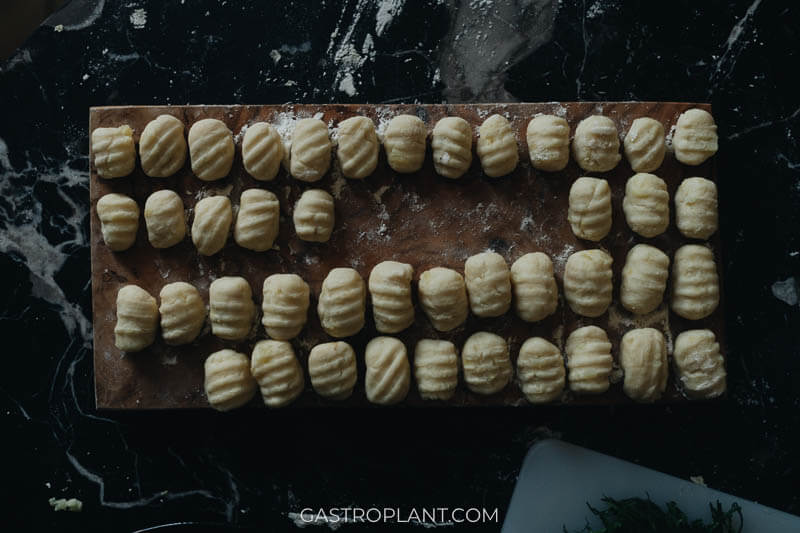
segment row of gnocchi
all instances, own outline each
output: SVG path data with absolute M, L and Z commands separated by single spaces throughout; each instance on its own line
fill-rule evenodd
M 541 337 L 528 338 L 521 346 L 516 362 L 517 382 L 528 401 L 537 404 L 552 402 L 562 397 L 568 379 L 570 391 L 576 394 L 602 394 L 610 388 L 614 366 L 612 346 L 605 331 L 597 326 L 585 326 L 571 332 L 565 344 L 566 366 L 560 348 Z M 265 405 L 272 408 L 284 407 L 294 401 L 306 388 L 304 372 L 291 344 L 285 341 L 263 340 L 255 345 L 251 356 L 226 348 L 211 354 L 204 363 L 206 397 L 212 408 L 226 411 L 248 404 L 259 387 Z M 513 369 L 508 343 L 499 335 L 479 331 L 467 339 L 459 355 L 455 344 L 445 340 L 424 339 L 417 342 L 414 352 L 413 367 L 418 392 L 423 400 L 449 400 L 455 395 L 460 371 L 468 389 L 475 394 L 490 395 L 501 392 L 512 380 Z M 624 393 L 637 402 L 652 402 L 660 398 L 666 389 L 669 371 L 667 346 L 663 333 L 651 328 L 629 330 L 622 338 L 619 357 Z M 678 335 L 674 344 L 673 363 L 684 393 L 691 398 L 706 399 L 720 396 L 727 389 L 724 362 L 714 333 L 709 330 L 688 330 Z M 364 356 L 366 396 L 369 402 L 380 405 L 398 404 L 406 398 L 410 388 L 411 370 L 405 345 L 396 337 L 383 336 L 372 339 L 366 346 Z M 351 396 L 358 378 L 358 370 L 355 351 L 347 342 L 337 341 L 315 345 L 308 355 L 308 372 L 313 390 L 324 399 L 343 400 Z
M 161 115 L 146 125 L 140 136 L 139 155 L 144 173 L 152 177 L 168 177 L 184 166 L 188 151 L 193 173 L 203 181 L 212 181 L 226 177 L 231 171 L 235 150 L 233 134 L 224 122 L 216 119 L 203 119 L 192 124 L 188 134 L 188 150 L 182 121 L 171 115 Z M 284 140 L 273 126 L 263 121 L 248 125 L 242 140 L 242 156 L 245 169 L 254 179 L 267 181 L 275 178 L 283 162 L 295 179 L 311 182 L 321 179 L 330 168 L 333 144 L 327 125 L 317 118 L 305 118 L 297 122 L 290 138 Z M 605 172 L 613 169 L 620 161 L 620 136 L 613 119 L 602 115 L 593 115 L 582 120 L 575 129 L 571 154 L 584 171 Z M 373 120 L 357 115 L 340 122 L 336 129 L 337 158 L 345 178 L 360 179 L 370 176 L 377 166 L 380 142 Z M 570 151 L 570 125 L 562 116 L 538 115 L 529 122 L 526 133 L 528 153 L 533 168 L 550 172 L 563 170 L 568 163 Z M 431 132 L 431 145 L 436 173 L 448 178 L 459 178 L 465 174 L 472 162 L 472 126 L 461 117 L 447 117 L 438 121 Z M 397 115 L 389 122 L 382 139 L 389 166 L 398 173 L 412 173 L 421 169 L 426 155 L 428 131 L 422 119 L 412 115 Z M 510 174 L 519 164 L 518 144 L 510 122 L 503 115 L 493 114 L 479 126 L 476 149 L 483 171 L 489 178 Z M 128 176 L 135 169 L 136 153 L 132 129 L 127 125 L 94 129 L 90 138 L 97 174 L 105 179 Z M 689 109 L 677 119 L 673 143 L 676 158 L 686 165 L 698 165 L 716 153 L 718 146 L 716 126 L 711 115 L 702 109 Z M 633 121 L 623 140 L 625 154 L 634 172 L 651 172 L 661 167 L 666 151 L 666 138 L 663 124 L 652 118 L 642 117 Z
M 513 304 L 519 317 L 528 322 L 536 322 L 554 313 L 558 304 L 558 291 L 552 262 L 547 255 L 539 252 L 526 254 L 514 262 L 510 269 L 502 256 L 493 252 L 484 252 L 467 258 L 464 277 L 454 270 L 440 267 L 429 269 L 420 275 L 418 289 L 420 305 L 436 330 L 446 332 L 464 324 L 470 310 L 476 317 L 496 317 L 505 314 Z M 160 317 L 162 335 L 168 345 L 191 343 L 200 333 L 206 320 L 206 307 L 197 289 L 184 281 L 166 284 L 160 292 L 161 305 L 145 290 L 135 285 L 126 285 L 118 291 L 115 343 L 120 350 L 133 352 L 142 350 L 154 342 Z M 671 307 L 676 314 L 688 319 L 701 319 L 712 313 L 719 304 L 719 285 L 711 249 L 698 245 L 684 245 L 675 254 Z M 318 301 L 317 312 L 324 332 L 335 338 L 349 337 L 359 332 L 365 325 L 366 285 L 357 271 L 351 268 L 334 268 L 324 279 Z M 564 276 L 565 299 L 575 313 L 588 317 L 598 317 L 606 312 L 612 300 L 612 258 L 601 249 L 574 252 L 567 260 Z M 411 285 L 414 270 L 410 264 L 384 260 L 372 269 L 368 283 L 376 329 L 382 333 L 398 333 L 410 327 L 415 319 Z M 263 283 L 262 322 L 269 337 L 278 340 L 290 340 L 299 334 L 307 322 L 310 299 L 310 286 L 297 274 L 272 274 Z M 633 313 L 644 314 L 654 311 L 661 303 L 666 287 L 669 259 L 665 253 L 650 245 L 638 244 L 629 251 L 622 273 L 620 296 L 622 305 Z M 212 334 L 225 340 L 241 340 L 249 335 L 257 313 L 250 285 L 244 278 L 227 276 L 214 280 L 209 287 L 209 314 Z
M 220 251 L 226 244 L 232 224 L 234 240 L 241 247 L 260 252 L 271 249 L 279 232 L 280 207 L 278 198 L 271 192 L 263 189 L 247 189 L 241 193 L 239 207 L 234 224 L 234 212 L 230 199 L 221 195 L 206 197 L 196 202 L 190 236 L 200 254 L 210 256 Z M 163 249 L 176 245 L 184 239 L 187 231 L 185 207 L 179 195 L 173 191 L 164 189 L 152 193 L 145 202 L 144 216 L 149 242 L 155 248 Z M 134 244 L 139 226 L 140 210 L 135 200 L 123 194 L 111 193 L 103 196 L 98 200 L 96 208 L 105 244 L 113 251 L 125 251 Z M 293 220 L 296 233 L 301 240 L 316 242 L 328 241 L 333 230 L 335 214 L 333 197 L 323 190 L 311 189 L 303 192 L 293 209 Z

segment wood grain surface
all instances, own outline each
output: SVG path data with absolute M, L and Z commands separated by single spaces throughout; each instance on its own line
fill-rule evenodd
M 624 157 L 611 173 L 583 173 L 572 158 L 565 171 L 547 174 L 530 167 L 525 136 L 528 121 L 539 112 L 564 116 L 573 130 L 585 116 L 602 113 L 614 120 L 622 138 L 635 118 L 646 116 L 660 120 L 670 133 L 680 113 L 694 106 L 711 111 L 709 104 L 625 102 L 621 103 L 552 103 L 421 105 L 283 105 L 100 107 L 90 109 L 90 129 L 129 124 L 137 141 L 146 123 L 161 114 L 173 114 L 189 126 L 201 118 L 216 118 L 225 122 L 235 135 L 236 155 L 230 176 L 215 182 L 204 182 L 193 176 L 189 162 L 171 178 L 148 178 L 139 165 L 130 177 L 104 180 L 91 168 L 91 242 L 95 389 L 98 409 L 146 409 L 209 408 L 203 390 L 203 362 L 209 354 L 224 347 L 250 353 L 256 341 L 267 338 L 258 316 L 248 340 L 228 343 L 211 335 L 208 323 L 197 341 L 181 347 L 166 346 L 160 338 L 142 353 L 123 354 L 114 346 L 115 302 L 118 289 L 128 283 L 138 284 L 156 297 L 165 284 L 183 280 L 198 287 L 207 304 L 209 282 L 224 275 L 243 276 L 250 282 L 259 311 L 263 280 L 272 273 L 298 273 L 313 290 L 307 325 L 293 344 L 305 372 L 308 352 L 316 344 L 332 340 L 322 330 L 315 310 L 321 284 L 330 269 L 341 266 L 355 267 L 366 280 L 373 265 L 388 259 L 410 263 L 415 268 L 413 288 L 417 317 L 412 327 L 396 336 L 406 344 L 412 362 L 415 343 L 422 338 L 450 339 L 460 349 L 467 337 L 478 331 L 495 332 L 508 340 L 513 362 L 523 341 L 539 335 L 562 347 L 567 335 L 577 327 L 594 323 L 608 332 L 616 362 L 621 336 L 633 327 L 654 327 L 666 333 L 670 354 L 674 337 L 686 329 L 710 328 L 726 351 L 722 304 L 709 318 L 690 322 L 668 311 L 666 301 L 652 314 L 637 318 L 619 305 L 620 272 L 628 249 L 640 242 L 652 244 L 672 257 L 677 247 L 692 242 L 676 231 L 672 198 L 681 180 L 696 175 L 716 181 L 714 157 L 699 167 L 682 166 L 669 151 L 663 164 L 655 173 L 666 181 L 670 195 L 671 222 L 666 234 L 647 240 L 629 230 L 622 211 L 625 182 L 633 173 Z M 397 113 L 417 114 L 430 129 L 444 116 L 460 116 L 476 127 L 493 112 L 507 116 L 516 132 L 521 164 L 508 177 L 488 178 L 481 171 L 477 155 L 468 173 L 458 181 L 436 175 L 429 147 L 424 166 L 417 174 L 398 175 L 387 166 L 383 150 L 376 172 L 364 180 L 346 180 L 335 167 L 321 181 L 311 184 L 292 179 L 282 168 L 274 182 L 258 182 L 245 173 L 241 160 L 241 128 L 256 121 L 285 124 L 291 119 L 319 115 L 332 128 L 349 116 L 362 115 L 372 118 L 380 130 Z M 149 194 L 163 188 L 175 190 L 183 199 L 190 224 L 196 200 L 212 194 L 228 194 L 236 209 L 242 189 L 264 188 L 276 193 L 281 203 L 280 232 L 275 249 L 258 253 L 238 247 L 231 236 L 224 250 L 210 258 L 198 255 L 189 236 L 172 248 L 158 250 L 150 246 L 142 217 L 135 246 L 123 252 L 112 253 L 103 242 L 96 210 L 97 199 L 112 191 L 132 196 L 142 209 Z M 462 271 L 467 256 L 489 249 L 499 252 L 510 263 L 527 252 L 544 251 L 553 259 L 560 293 L 557 313 L 541 322 L 529 325 L 515 316 L 513 309 L 501 317 L 483 320 L 471 315 L 462 327 L 445 334 L 434 331 L 418 304 L 415 283 L 422 271 L 439 265 Z M 564 301 L 562 278 L 566 259 L 573 251 L 597 247 L 608 250 L 614 259 L 614 300 L 608 312 L 594 320 L 573 314 Z M 610 181 L 614 223 L 609 235 L 597 244 L 575 238 L 567 221 L 568 190 L 579 175 L 596 175 Z M 336 226 L 329 243 L 305 243 L 295 236 L 291 215 L 298 196 L 309 187 L 331 191 L 336 201 Z M 376 333 L 369 304 L 366 328 L 349 340 L 358 355 L 359 379 L 352 397 L 342 402 L 326 401 L 314 393 L 306 373 L 306 391 L 290 406 L 368 406 L 364 390 L 364 346 Z M 528 405 L 515 381 L 495 396 L 480 396 L 467 390 L 461 375 L 456 395 L 448 402 L 421 400 L 414 384 L 402 406 Z M 590 396 L 563 395 L 563 404 L 607 404 L 629 402 L 618 380 L 606 394 Z M 689 401 L 680 393 L 672 367 L 668 388 L 661 402 Z M 719 231 L 709 240 L 722 275 Z M 264 407 L 258 395 L 251 405 Z

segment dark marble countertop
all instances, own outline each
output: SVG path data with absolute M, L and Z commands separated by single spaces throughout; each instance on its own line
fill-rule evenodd
M 0 331 L 5 347 L 0 397 L 5 462 L 2 489 L 6 515 L 19 530 L 129 530 L 179 520 L 227 522 L 280 530 L 294 529 L 293 514 L 306 507 L 498 507 L 501 521 L 525 452 L 534 441 L 549 434 L 683 478 L 700 474 L 709 486 L 800 515 L 800 311 L 797 298 L 800 267 L 800 104 L 793 76 L 800 58 L 800 4 L 779 1 L 709 2 L 675 1 L 655 10 L 655 2 L 512 0 L 249 2 L 211 0 L 100 2 L 81 12 L 45 23 L 9 60 L 0 62 L 0 270 L 2 274 Z M 729 348 L 729 396 L 721 402 L 670 406 L 560 407 L 529 409 L 380 409 L 267 412 L 98 414 L 93 408 L 88 230 L 88 107 L 93 105 L 213 103 L 518 101 L 628 100 L 711 101 L 721 137 L 718 166 Z M 52 512 L 50 497 L 82 499 L 82 513 Z M 498 531 L 497 523 L 471 528 Z

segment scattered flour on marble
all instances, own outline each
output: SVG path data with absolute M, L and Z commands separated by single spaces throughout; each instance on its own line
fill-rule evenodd
M 570 256 L 575 252 L 575 247 L 571 244 L 566 244 L 559 253 L 555 254 L 552 258 L 553 263 L 555 272 L 563 274 L 564 269 L 566 262 Z
M 377 36 L 382 36 L 386 29 L 390 27 L 395 18 L 402 10 L 405 4 L 405 0 L 381 0 L 376 16 L 376 24 L 375 31 Z
M 147 13 L 145 9 L 141 8 L 136 8 L 131 14 L 129 18 L 131 23 L 135 29 L 142 29 L 146 27 L 147 21 Z
M 342 190 L 345 188 L 347 183 L 341 172 L 339 164 L 332 166 L 331 173 L 333 180 L 331 187 L 331 192 L 335 199 L 340 199 L 342 194 Z
M 787 279 L 773 283 L 771 287 L 772 294 L 778 299 L 790 306 L 794 306 L 798 304 L 798 297 L 797 284 L 794 277 L 789 277 Z
M 533 227 L 534 219 L 532 215 L 526 215 L 526 216 L 522 218 L 519 229 L 521 230 L 519 231 L 525 231 Z
M 274 64 L 277 65 L 281 59 L 281 53 L 276 49 L 272 49 L 269 54 L 270 58 L 272 59 Z
M 586 19 L 594 19 L 600 17 L 605 13 L 605 9 L 602 0 L 595 0 L 595 2 L 587 9 L 586 14 Z

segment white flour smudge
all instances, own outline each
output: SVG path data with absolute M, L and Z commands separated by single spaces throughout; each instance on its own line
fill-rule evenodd
M 142 29 L 146 26 L 147 20 L 147 14 L 146 10 L 142 8 L 139 8 L 134 10 L 130 16 L 130 21 L 135 29 Z
M 798 300 L 797 285 L 794 277 L 790 277 L 782 281 L 776 281 L 771 288 L 772 294 L 778 299 L 791 306 L 798 305 Z
M 380 4 L 376 17 L 376 35 L 381 37 L 384 32 L 392 23 L 394 19 L 402 10 L 406 0 L 383 0 Z

